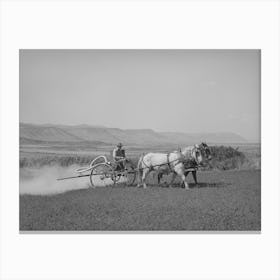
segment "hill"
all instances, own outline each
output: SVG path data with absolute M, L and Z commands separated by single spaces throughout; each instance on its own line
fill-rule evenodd
M 172 144 L 191 144 L 198 143 L 205 140 L 208 143 L 246 143 L 247 141 L 238 134 L 225 132 L 221 133 L 199 133 L 194 134 L 188 133 L 166 132 L 157 132 L 151 129 L 129 129 L 109 128 L 100 126 L 80 125 L 73 126 L 67 125 L 54 125 L 50 124 L 40 125 L 20 123 L 20 135 L 21 143 L 36 143 L 37 141 L 60 142 L 100 142 L 110 144 L 114 144 L 118 142 L 122 142 L 126 144 L 149 145 Z
M 66 131 L 56 126 L 44 126 L 29 124 L 25 124 L 21 123 L 20 126 L 20 138 L 31 139 L 29 140 L 50 141 L 60 141 L 71 142 L 82 141 L 83 139 L 77 136 L 73 135 Z

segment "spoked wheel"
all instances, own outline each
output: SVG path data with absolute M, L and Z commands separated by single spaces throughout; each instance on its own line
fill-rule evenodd
M 116 184 L 128 186 L 134 185 L 133 184 L 136 178 L 136 171 L 134 167 L 130 164 L 126 164 L 125 170 L 117 171 L 115 171 L 116 179 Z
M 116 181 L 116 176 L 114 171 L 112 167 L 109 165 L 105 163 L 100 163 L 93 167 L 90 176 L 90 180 L 92 187 L 103 186 L 107 186 L 114 185 Z
M 130 186 L 133 185 L 134 182 L 136 178 L 136 172 L 135 168 L 131 165 L 130 165 L 128 166 L 127 166 L 125 171 L 124 172 L 125 182 L 126 186 Z

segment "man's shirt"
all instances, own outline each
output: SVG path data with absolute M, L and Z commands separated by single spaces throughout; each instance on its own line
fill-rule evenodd
M 113 151 L 113 158 L 120 157 L 125 157 L 125 151 L 126 150 L 122 149 L 115 148 Z

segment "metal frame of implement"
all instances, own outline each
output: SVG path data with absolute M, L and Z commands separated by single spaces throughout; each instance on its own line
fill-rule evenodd
M 76 176 L 65 177 L 56 179 L 59 180 L 57 181 L 63 180 L 79 178 L 86 177 L 98 176 L 102 176 L 106 173 L 103 172 L 97 173 L 92 174 L 92 171 L 97 167 L 102 165 L 103 166 L 108 166 L 112 167 L 111 163 L 107 160 L 106 156 L 102 155 L 101 155 L 92 160 L 92 161 L 88 167 L 82 168 L 75 170 L 80 174 Z M 133 183 L 135 179 L 138 169 L 134 169 L 129 171 L 116 171 L 112 169 L 113 170 L 108 173 L 112 175 L 111 176 L 113 183 L 115 183 L 115 179 L 118 176 L 125 176 L 128 174 L 134 174 Z M 193 168 L 188 168 L 187 171 L 197 171 L 199 167 L 191 167 Z M 91 178 L 90 180 L 91 184 L 94 188 L 94 184 Z M 96 163 L 99 159 L 103 159 L 103 161 L 101 162 Z M 82 174 L 86 172 L 91 172 L 87 174 Z M 162 164 L 158 166 L 165 165 L 166 164 Z M 117 176 L 116 175 L 117 172 Z
M 132 175 L 132 179 L 129 183 L 128 181 L 127 184 L 131 183 L 132 184 L 134 183 L 136 176 L 137 169 L 136 171 L 136 169 L 121 171 L 114 170 L 112 164 L 107 160 L 106 156 L 102 155 L 101 155 L 92 160 L 92 161 L 89 166 L 84 168 L 80 168 L 75 171 L 79 173 L 79 175 L 75 176 L 65 177 L 56 179 L 59 181 L 62 180 L 81 178 L 84 177 L 90 177 L 90 182 L 93 187 L 95 187 L 93 180 L 94 175 L 95 176 L 104 176 L 107 178 L 111 179 L 112 183 L 114 184 L 118 181 L 119 181 L 121 177 L 128 177 L 128 174 L 134 174 Z M 98 168 L 96 167 L 105 167 L 111 169 L 109 172 L 101 172 L 93 173 L 94 169 Z M 84 174 L 85 172 L 89 172 L 88 174 Z

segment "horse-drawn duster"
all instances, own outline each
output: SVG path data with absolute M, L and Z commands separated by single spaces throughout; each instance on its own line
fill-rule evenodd
M 119 182 L 123 183 L 126 185 L 133 185 L 136 177 L 136 171 L 132 164 L 127 164 L 124 170 L 118 170 L 116 164 L 109 161 L 105 155 L 101 155 L 92 160 L 89 166 L 84 168 L 80 168 L 75 171 L 79 174 L 76 176 L 61 178 L 56 179 L 58 180 L 62 180 L 78 178 L 85 177 L 90 177 L 90 182 L 92 187 L 113 185 Z
M 92 187 L 114 185 L 118 183 L 123 183 L 128 186 L 132 186 L 135 181 L 137 173 L 139 174 L 138 186 L 142 183 L 145 189 L 146 185 L 145 180 L 150 171 L 158 171 L 158 183 L 160 183 L 160 179 L 163 174 L 168 174 L 173 173 L 173 174 L 170 184 L 171 186 L 177 174 L 180 176 L 186 188 L 188 188 L 188 184 L 186 180 L 187 175 L 191 170 L 196 184 L 196 172 L 203 161 L 211 159 L 209 147 L 204 143 L 201 144 L 187 147 L 180 151 L 176 151 L 167 154 L 159 153 L 149 153 L 140 157 L 137 168 L 133 165 L 131 161 L 124 158 L 125 165 L 123 169 L 115 162 L 110 162 L 105 155 L 99 156 L 92 160 L 89 166 L 84 168 L 80 168 L 75 171 L 79 174 L 78 175 L 64 178 L 59 178 L 56 180 L 62 180 L 86 177 L 90 177 L 90 182 Z

